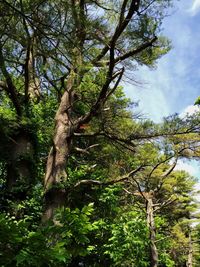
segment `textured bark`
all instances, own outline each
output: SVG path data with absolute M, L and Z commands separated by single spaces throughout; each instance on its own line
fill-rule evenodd
M 54 211 L 57 208 L 64 205 L 65 199 L 66 190 L 60 188 L 62 183 L 67 180 L 67 175 L 66 170 L 67 160 L 70 153 L 74 131 L 78 128 L 78 123 L 72 118 L 71 111 L 73 104 L 74 97 L 74 93 L 72 89 L 73 83 L 73 74 L 68 80 L 67 88 L 63 95 L 61 99 L 60 105 L 56 114 L 55 119 L 55 131 L 53 143 L 53 146 L 50 151 L 47 162 L 46 172 L 44 184 L 45 188 L 45 209 L 43 217 L 43 221 L 49 220 L 53 217 Z
M 158 265 L 158 253 L 157 248 L 155 243 L 156 241 L 156 234 L 154 218 L 153 201 L 151 196 L 150 195 L 147 199 L 147 204 L 146 208 L 147 216 L 147 223 L 149 228 L 150 234 L 150 266 L 153 267 L 157 267 Z
M 29 41 L 26 54 L 25 71 L 25 76 L 24 74 L 25 80 L 25 93 L 26 101 L 28 102 L 29 99 L 36 101 L 39 101 L 40 95 L 41 95 L 40 82 L 36 74 L 35 67 L 35 55 L 34 48 L 36 45 L 36 39 L 34 35 L 31 38 L 29 35 Z
M 66 165 L 68 156 L 70 152 L 72 140 L 72 136 L 74 131 L 74 125 L 70 119 L 69 112 L 71 105 L 71 94 L 67 91 L 63 94 L 60 105 L 55 118 L 55 122 L 56 126 L 55 129 L 55 133 L 53 143 L 53 147 L 52 147 L 48 157 L 46 173 L 45 178 L 45 189 L 47 190 L 51 186 L 66 180 L 67 176 L 66 171 Z

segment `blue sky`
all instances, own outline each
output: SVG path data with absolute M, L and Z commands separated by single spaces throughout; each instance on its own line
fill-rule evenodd
M 130 98 L 136 101 L 139 100 L 139 110 L 148 118 L 150 118 L 157 122 L 161 121 L 162 117 L 175 113 L 182 113 L 187 108 L 191 107 L 200 93 L 200 30 L 198 30 L 198 25 L 200 25 L 200 0 L 189 1 L 185 0 L 181 0 L 176 2 L 175 6 L 171 12 L 171 15 L 164 20 L 163 27 L 164 29 L 163 34 L 169 38 L 172 42 L 172 49 L 169 53 L 158 60 L 157 66 L 157 70 L 150 70 L 146 67 L 140 68 L 134 75 L 137 81 L 141 82 L 140 86 L 136 86 L 128 85 L 125 90 Z
M 149 118 L 157 122 L 161 122 L 163 117 L 176 113 L 182 114 L 186 112 L 191 112 L 195 109 L 193 105 L 197 97 L 200 96 L 200 32 L 199 28 L 200 22 L 200 0 L 180 0 L 175 3 L 175 6 L 171 12 L 171 16 L 169 16 L 164 20 L 163 27 L 164 28 L 163 35 L 167 36 L 172 42 L 172 50 L 158 61 L 156 70 L 150 70 L 146 67 L 142 67 L 134 74 L 134 78 L 142 84 L 140 86 L 126 85 L 125 90 L 128 96 L 134 101 L 139 101 L 139 106 L 138 110 L 143 114 L 145 118 Z M 179 161 L 177 169 L 182 169 L 187 171 L 193 175 L 200 178 L 200 165 L 198 161 Z

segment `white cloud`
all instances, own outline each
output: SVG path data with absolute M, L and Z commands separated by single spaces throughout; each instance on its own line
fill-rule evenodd
M 185 160 L 179 159 L 177 164 L 175 168 L 175 170 L 183 170 L 187 172 L 191 175 L 195 177 L 199 180 L 200 178 L 200 168 L 199 161 L 197 160 L 191 159 L 193 160 L 189 160 L 183 159 Z M 200 182 L 200 180 L 199 182 L 198 185 Z
M 183 170 L 187 172 L 191 175 L 195 175 L 196 174 L 196 170 L 194 166 L 192 166 L 192 164 L 187 163 L 181 160 L 179 160 L 175 168 L 175 170 Z
M 137 74 L 138 80 L 143 84 L 139 87 L 135 87 L 130 85 L 126 86 L 126 92 L 129 97 L 135 101 L 139 101 L 139 107 L 132 111 L 139 111 L 143 114 L 145 118 L 149 118 L 154 120 L 156 122 L 161 122 L 162 118 L 170 114 L 169 102 L 167 102 L 165 95 L 165 90 L 162 91 L 163 87 L 167 88 L 171 87 L 171 83 L 170 78 L 164 67 L 160 64 L 158 69 L 154 71 L 149 70 L 147 67 L 142 66 Z
M 189 12 L 192 13 L 190 14 L 194 16 L 195 15 L 200 11 L 200 0 L 194 0 L 192 5 L 190 9 L 189 8 Z
M 181 118 L 186 116 L 187 115 L 192 115 L 198 112 L 200 112 L 200 107 L 198 106 L 192 105 L 187 106 L 181 113 L 180 116 Z

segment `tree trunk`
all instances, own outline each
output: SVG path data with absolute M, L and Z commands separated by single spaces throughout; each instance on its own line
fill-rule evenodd
M 186 266 L 188 267 L 192 267 L 193 255 L 193 248 L 191 235 L 191 231 L 190 230 L 189 237 L 189 247 L 188 256 L 187 265 Z
M 10 138 L 9 153 L 7 168 L 7 189 L 11 190 L 18 180 L 28 185 L 34 177 L 33 171 L 34 169 L 33 164 L 33 159 L 35 151 L 35 145 L 33 140 L 33 134 L 25 127 L 21 125 L 16 134 Z M 36 44 L 35 34 L 33 32 L 33 37 L 29 36 L 29 41 L 27 45 L 26 60 L 24 65 L 25 77 L 24 75 L 25 99 L 24 104 L 27 109 L 29 100 L 34 101 L 39 101 L 40 93 L 40 82 L 36 75 L 35 64 L 35 53 L 34 51 Z M 9 80 L 10 82 L 7 81 L 7 86 L 9 92 L 13 88 L 16 92 L 16 88 L 13 86 L 12 79 L 6 71 L 5 66 L 3 66 L 4 70 L 4 76 L 10 78 Z M 25 116 L 29 119 L 30 114 L 25 113 Z M 23 119 L 19 115 L 19 120 Z M 1 55 L 2 60 L 3 55 Z
M 28 44 L 26 56 L 25 69 L 25 97 L 27 102 L 28 102 L 30 98 L 32 100 L 38 102 L 41 94 L 40 81 L 37 76 L 35 66 L 35 48 L 37 40 L 36 39 L 35 33 L 34 32 L 32 36 L 29 36 Z
M 78 123 L 74 120 L 71 115 L 71 111 L 73 103 L 74 93 L 72 89 L 73 83 L 73 77 L 69 77 L 66 91 L 64 93 L 61 99 L 60 105 L 56 114 L 55 119 L 55 132 L 53 142 L 53 146 L 50 151 L 47 162 L 46 172 L 44 185 L 45 187 L 45 209 L 42 220 L 47 221 L 53 217 L 55 209 L 65 204 L 66 192 L 62 185 L 67 179 L 67 175 L 66 170 L 67 160 L 70 153 L 72 143 L 72 139 L 74 132 L 78 127 Z
M 155 243 L 156 241 L 156 234 L 154 218 L 153 202 L 152 197 L 148 197 L 147 200 L 146 213 L 147 211 L 147 222 L 150 234 L 150 266 L 153 267 L 157 267 L 158 265 L 158 253 L 157 248 Z
M 32 139 L 30 135 L 24 129 L 20 129 L 19 133 L 15 136 L 12 136 L 9 147 L 9 156 L 7 166 L 7 190 L 11 191 L 13 187 L 20 181 L 28 185 L 32 179 L 33 176 L 32 171 L 34 169 L 32 160 L 34 153 L 34 147 L 32 143 Z

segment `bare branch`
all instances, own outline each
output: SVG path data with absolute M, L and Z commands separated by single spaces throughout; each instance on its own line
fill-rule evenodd
M 122 68 L 122 69 L 117 75 L 119 76 L 114 86 L 108 93 L 106 97 L 107 100 L 110 96 L 111 95 L 114 93 L 118 86 L 121 80 L 124 73 L 124 68 Z
M 106 45 L 104 47 L 101 52 L 93 61 L 94 64 L 103 58 L 106 54 L 109 51 L 110 47 L 114 47 L 118 39 L 129 23 L 134 13 L 137 12 L 138 8 L 138 5 L 139 1 L 137 0 L 132 0 L 130 5 L 129 10 L 125 18 L 122 20 L 124 12 L 124 8 L 125 2 L 124 0 L 121 11 L 122 12 L 117 26 L 113 35 L 111 38 L 110 42 Z
M 79 118 L 78 119 L 76 122 L 77 125 L 81 125 L 81 124 L 89 122 L 92 116 L 97 116 L 98 112 L 99 112 L 100 108 L 105 102 L 110 95 L 109 90 L 109 86 L 112 81 L 119 75 L 119 76 L 112 90 L 110 91 L 114 92 L 114 91 L 117 87 L 123 75 L 124 69 L 123 69 L 119 72 L 116 75 L 116 72 L 113 76 L 113 70 L 114 66 L 112 62 L 107 73 L 107 78 L 102 88 L 96 101 L 87 114 Z M 113 55 L 112 56 L 111 54 L 112 60 L 112 61 L 114 60 Z M 112 52 L 110 53 L 112 54 Z
M 115 59 L 115 64 L 121 62 L 126 59 L 138 54 L 139 53 L 140 53 L 146 49 L 147 48 L 152 46 L 154 42 L 156 42 L 158 38 L 156 36 L 154 37 L 150 40 L 148 42 L 144 43 L 140 46 L 120 56 Z
M 145 199 L 147 202 L 148 199 L 145 194 L 145 192 L 143 192 L 138 181 L 134 178 L 133 177 L 133 181 L 136 183 L 139 193 L 139 195 Z M 138 195 L 138 192 L 134 192 L 134 195 Z
M 134 176 L 134 175 L 145 167 L 146 166 L 142 165 L 140 166 L 136 169 L 114 180 L 109 181 L 107 182 L 103 182 L 96 180 L 82 180 L 78 182 L 74 185 L 75 188 L 81 185 L 100 185 L 105 186 L 112 185 L 118 183 L 124 182 L 128 180 L 129 178 Z
M 130 191 L 125 188 L 122 189 L 126 192 L 126 193 L 130 195 L 134 195 L 134 193 Z
M 161 161 L 156 164 L 152 169 L 148 176 L 150 178 L 155 170 L 161 165 L 165 163 L 175 157 L 174 156 L 173 154 L 172 156 L 168 157 Z M 166 177 L 165 173 L 163 176 L 162 174 L 162 177 Z M 177 159 L 175 162 L 177 163 Z M 170 168 L 171 170 L 171 167 Z
M 178 158 L 177 156 L 174 162 L 170 167 L 170 168 L 165 171 L 161 177 L 164 178 L 171 174 L 172 170 L 173 171 L 177 164 Z
M 98 1 L 92 0 L 91 2 L 95 3 L 97 6 L 105 10 L 109 11 L 113 11 L 113 9 L 109 8 L 106 7 L 99 3 Z
M 88 147 L 83 149 L 84 148 L 75 147 L 75 150 L 82 153 L 88 154 L 91 152 L 87 151 L 95 147 L 99 146 L 99 144 L 94 144 Z
M 177 198 L 174 198 L 173 200 L 173 196 L 170 196 L 167 200 L 162 203 L 160 203 L 160 204 L 156 209 L 155 207 L 154 212 L 155 212 L 159 210 L 164 207 L 165 207 L 169 205 L 177 200 Z
M 124 0 L 122 4 L 120 15 L 119 23 L 122 23 L 124 21 L 124 17 L 126 9 L 126 8 L 128 1 L 129 0 Z

